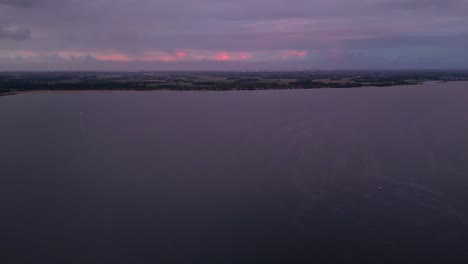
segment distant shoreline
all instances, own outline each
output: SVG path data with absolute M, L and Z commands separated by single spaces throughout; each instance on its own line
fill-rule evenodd
M 0 73 L 0 95 L 4 96 L 22 92 L 45 91 L 246 91 L 269 90 L 316 89 L 341 89 L 375 87 L 386 87 L 406 85 L 411 86 L 430 82 L 468 81 L 468 72 L 463 71 L 435 72 L 395 72 L 391 71 L 347 72 L 329 72 L 193 72 L 174 72 L 170 73 L 156 72 L 142 72 L 138 73 L 126 72 L 119 73 L 111 72 L 56 72 L 44 73 Z
M 341 87 L 322 87 L 318 88 L 296 87 L 284 87 L 268 88 L 246 89 L 193 89 L 189 90 L 179 89 L 140 89 L 136 88 L 120 89 L 89 89 L 85 88 L 71 89 L 29 89 L 13 91 L 3 92 L 0 91 L 0 96 L 6 96 L 24 93 L 32 93 L 55 92 L 87 92 L 91 91 L 96 92 L 121 92 L 132 91 L 139 92 L 162 91 L 188 92 L 190 91 L 194 92 L 198 91 L 203 92 L 216 91 L 214 92 L 233 91 L 260 91 L 283 90 L 304 90 L 327 89 L 345 89 L 368 88 L 383 88 L 387 87 L 410 86 L 416 86 L 425 84 L 430 83 L 439 83 L 458 82 L 466 80 L 440 81 L 429 80 L 417 83 L 407 84 L 399 84 L 382 86 L 366 85 L 361 86 Z
M 198 89 L 192 89 L 188 90 L 184 89 L 140 89 L 136 88 L 120 89 L 85 89 L 87 88 L 79 89 L 31 89 L 19 90 L 12 92 L 0 92 L 0 96 L 5 96 L 18 94 L 22 93 L 43 92 L 72 92 L 89 91 L 100 92 L 98 91 L 107 92 L 121 92 L 130 91 L 143 92 L 158 91 L 193 92 L 207 92 L 212 91 L 216 92 L 231 91 L 259 91 L 282 90 L 307 90 L 330 89 L 347 89 L 366 88 L 373 87 L 378 88 L 400 86 L 415 86 L 423 84 L 424 82 L 416 84 L 387 85 L 389 86 L 371 86 L 373 85 L 365 86 L 337 87 L 324 87 L 316 88 L 294 87 L 263 88 L 249 89 Z
M 0 96 L 6 96 L 11 95 L 18 94 L 18 92 L 1 92 L 0 90 Z

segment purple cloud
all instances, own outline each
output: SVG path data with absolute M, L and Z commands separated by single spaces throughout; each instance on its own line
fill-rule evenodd
M 444 67 L 463 68 L 468 66 L 468 54 L 463 47 L 468 45 L 467 31 L 468 25 L 468 2 L 461 0 L 359 0 L 353 1 L 335 0 L 319 1 L 297 0 L 241 0 L 235 1 L 203 0 L 186 1 L 114 0 L 87 1 L 67 0 L 0 0 L 0 54 L 7 54 L 9 58 L 20 56 L 22 60 L 14 65 L 0 55 L 0 69 L 15 67 L 19 69 L 40 69 L 46 65 L 68 69 L 71 62 L 79 69 L 94 69 L 102 66 L 108 69 L 136 68 L 161 70 L 172 69 L 177 66 L 186 69 L 248 69 L 253 68 L 278 69 L 282 67 L 290 69 L 352 68 L 427 67 L 427 61 L 434 60 L 433 68 Z M 287 52 L 307 54 L 306 56 L 284 56 Z M 186 53 L 184 58 L 174 55 Z M 433 54 L 444 54 L 443 58 Z M 82 61 L 76 58 L 89 58 Z

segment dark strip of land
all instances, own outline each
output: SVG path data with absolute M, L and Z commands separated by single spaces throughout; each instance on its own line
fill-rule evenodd
M 421 83 L 425 81 L 445 81 L 468 80 L 468 71 L 309 71 L 305 72 L 6 72 L 0 73 L 0 96 L 20 91 L 51 90 L 59 90 L 63 91 L 72 90 L 179 90 L 183 91 L 198 90 L 254 90 L 277 89 L 304 89 L 327 88 L 347 88 L 373 86 L 377 87 L 399 85 L 412 85 Z

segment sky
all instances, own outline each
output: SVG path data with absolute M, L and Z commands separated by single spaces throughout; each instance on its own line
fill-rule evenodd
M 315 70 L 422 69 L 468 69 L 468 0 L 462 0 L 121 0 L 0 0 L 0 71 L 27 70 L 41 71 L 60 70 L 275 70 Z

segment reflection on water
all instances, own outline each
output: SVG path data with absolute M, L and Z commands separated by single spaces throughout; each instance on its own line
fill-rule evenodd
M 468 83 L 459 82 L 406 87 L 238 92 L 55 92 L 27 93 L 0 98 L 0 198 L 3 263 L 379 263 L 467 263 L 468 253 Z

